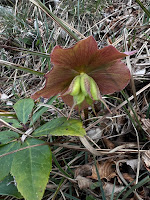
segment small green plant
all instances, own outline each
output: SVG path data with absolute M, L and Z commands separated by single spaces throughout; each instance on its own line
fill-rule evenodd
M 74 47 L 67 49 L 63 49 L 60 47 L 56 46 L 52 52 L 51 57 L 51 61 L 54 65 L 54 68 L 48 73 L 46 75 L 47 80 L 45 88 L 36 93 L 31 97 L 35 99 L 41 96 L 48 98 L 60 94 L 65 103 L 71 106 L 79 106 L 79 109 L 83 109 L 89 106 L 96 100 L 100 100 L 103 102 L 100 92 L 106 94 L 121 90 L 127 85 L 130 79 L 130 73 L 126 65 L 119 60 L 117 60 L 135 52 L 125 53 L 121 53 L 111 46 L 106 47 L 98 51 L 96 42 L 92 36 L 91 36 L 86 39 L 79 41 Z M 51 135 L 56 136 L 62 136 L 66 135 L 77 136 L 84 136 L 86 133 L 80 121 L 75 119 L 68 119 L 64 117 L 54 119 L 39 127 L 34 128 L 34 124 L 43 112 L 34 112 L 35 105 L 33 99 L 23 99 L 16 102 L 13 108 L 15 111 L 17 119 L 25 133 L 21 131 L 2 131 L 0 134 L 0 139 L 1 145 L 0 152 L 1 156 L 0 161 L 0 169 L 1 175 L 0 180 L 2 180 L 10 174 L 15 178 L 18 190 L 25 199 L 30 200 L 35 199 L 40 200 L 43 196 L 52 166 L 52 153 L 49 144 L 43 140 L 39 139 L 39 137 Z M 120 75 L 122 79 L 120 82 Z
M 10 183 L 12 188 L 12 192 L 10 192 L 10 187 L 8 187 L 8 190 L 5 189 L 5 195 L 12 195 L 18 197 L 22 197 L 22 196 L 26 199 L 31 200 L 35 199 L 40 200 L 42 197 L 48 181 L 50 172 L 52 168 L 52 154 L 49 143 L 44 140 L 38 138 L 44 136 L 50 135 L 57 136 L 69 135 L 76 136 L 84 136 L 86 131 L 82 128 L 82 124 L 79 120 L 73 119 L 66 120 L 68 119 L 64 117 L 54 119 L 35 129 L 34 128 L 34 124 L 44 111 L 38 110 L 35 114 L 34 111 L 35 105 L 33 99 L 22 99 L 17 102 L 13 107 L 15 111 L 17 119 L 15 122 L 21 127 L 22 127 L 22 131 L 21 131 L 14 127 L 14 121 L 8 121 L 13 125 L 11 125 L 16 131 L 5 130 L 0 132 L 0 181 L 1 179 L 0 187 L 5 186 L 11 182 L 13 176 L 17 185 L 17 188 L 20 193 L 18 193 L 14 185 Z M 0 190 L 0 194 L 4 194 L 4 190 Z M 54 98 L 49 102 L 52 103 Z M 28 131 L 24 131 L 28 128 Z M 31 117 L 32 112 L 34 113 Z

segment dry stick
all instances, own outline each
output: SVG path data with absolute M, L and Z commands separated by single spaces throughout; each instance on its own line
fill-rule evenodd
M 123 149 L 123 148 L 127 148 L 136 147 L 136 145 L 132 143 L 127 143 L 129 144 L 124 144 L 116 147 L 113 149 L 109 151 L 109 153 L 113 153 Z
M 122 175 L 119 168 L 119 164 L 123 162 L 127 162 L 127 160 L 119 160 L 116 164 L 116 170 L 119 177 L 124 184 L 130 188 L 132 187 L 130 186 L 129 185 Z M 133 192 L 136 196 L 138 199 L 139 200 L 143 200 L 138 194 L 136 191 L 133 191 Z
M 41 107 L 41 106 L 54 109 L 54 110 L 63 116 L 65 117 L 67 116 L 63 113 L 57 108 L 55 106 L 42 103 L 41 103 L 37 106 Z
M 12 151 L 4 154 L 0 155 L 0 158 L 6 156 L 17 152 L 20 151 L 30 148 L 41 146 L 46 145 L 50 145 L 48 146 L 53 145 L 54 145 L 67 148 L 70 149 L 78 150 L 83 151 L 87 151 L 87 149 L 85 148 L 80 148 L 77 146 L 69 145 L 65 143 L 66 144 L 62 144 L 59 142 L 60 143 L 46 142 L 42 144 L 38 144 L 25 147 Z M 143 150 L 144 152 L 146 151 L 144 150 Z
M 15 112 L 9 112 L 2 110 L 0 110 L 0 116 L 15 115 Z
M 139 151 L 134 149 L 127 149 L 125 148 L 137 147 L 137 145 L 132 143 L 128 143 L 128 144 L 121 145 L 116 147 L 115 148 L 110 150 L 111 149 L 96 149 L 97 152 L 102 153 L 99 155 L 106 154 L 104 155 L 108 154 L 112 154 L 116 152 L 117 153 L 122 154 L 128 152 L 132 153 L 136 153 Z M 86 148 L 82 148 L 77 146 L 70 145 L 67 143 L 61 144 L 60 142 L 58 143 L 49 143 L 49 145 L 58 146 L 58 147 L 62 147 L 75 150 L 81 151 L 85 151 L 89 152 L 90 151 Z M 147 151 L 148 150 L 138 150 L 143 153 Z M 123 149 L 124 148 L 126 149 Z
M 103 152 L 101 152 L 94 149 L 88 141 L 87 142 L 86 136 L 84 137 L 79 137 L 83 145 L 93 154 L 99 156 L 103 154 L 105 153 Z M 118 106 L 112 111 L 114 113 L 119 109 L 128 103 L 129 100 L 130 101 L 135 98 L 134 97 L 132 94 L 132 96 L 128 98 L 128 102 L 127 100 L 126 100 Z M 85 129 L 86 131 L 90 129 L 97 124 L 107 117 L 110 116 L 110 113 L 109 113 L 105 115 L 100 119 L 99 119 L 91 125 Z M 136 91 L 136 96 L 138 95 L 150 87 L 150 83 L 148 84 L 137 92 Z
M 4 123 L 7 127 L 16 132 L 23 135 L 24 133 L 18 129 L 12 126 L 8 123 L 1 119 L 0 118 L 0 123 L 1 121 L 3 125 Z
M 112 111 L 112 113 L 114 113 L 119 109 L 121 108 L 129 102 L 127 101 L 130 101 L 134 99 L 134 98 L 133 94 L 132 96 L 127 99 L 129 100 L 126 100 L 123 102 Z M 103 117 L 99 119 L 95 122 L 85 129 L 87 131 L 96 125 L 104 119 L 109 116 L 110 116 L 110 113 L 107 114 L 103 116 Z M 137 92 L 136 91 L 136 96 L 137 96 L 150 87 L 150 83 L 148 84 L 141 89 Z
M 77 183 L 77 181 L 73 179 L 66 176 L 65 175 L 58 172 L 56 172 L 52 170 L 51 173 L 56 174 L 54 175 L 58 175 L 67 179 L 71 182 L 73 183 Z
M 135 85 L 133 77 L 133 72 L 130 60 L 130 58 L 128 55 L 126 58 L 127 65 L 130 71 L 131 75 L 131 80 L 130 81 L 133 94 L 135 102 L 136 108 L 138 108 L 138 105 L 136 93 Z M 127 41 L 128 33 L 125 27 L 124 30 L 124 39 L 125 51 L 128 52 L 128 48 Z
M 93 155 L 100 156 L 104 153 L 102 152 L 100 152 L 94 149 L 90 144 L 85 137 L 79 137 L 81 142 L 82 142 L 82 143 Z
M 116 14 L 117 13 L 119 12 L 117 11 L 115 11 L 115 12 L 109 15 L 98 22 L 96 23 L 90 28 L 84 32 L 84 34 L 88 32 L 92 29 L 99 24 L 101 24 L 102 23 L 110 17 Z

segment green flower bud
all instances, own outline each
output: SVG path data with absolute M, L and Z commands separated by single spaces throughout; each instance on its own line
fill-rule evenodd
M 90 79 L 90 92 L 89 96 L 94 100 L 100 100 L 100 92 L 98 87 L 96 83 L 93 78 L 89 77 Z
M 70 94 L 69 92 L 69 94 L 73 96 L 75 96 L 79 94 L 80 90 L 80 75 L 79 75 L 75 77 L 72 81 L 69 87 Z

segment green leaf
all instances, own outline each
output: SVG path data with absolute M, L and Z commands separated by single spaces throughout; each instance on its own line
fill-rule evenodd
M 7 195 L 15 197 L 19 199 L 23 197 L 22 196 L 18 191 L 16 185 L 15 187 L 15 183 L 13 177 L 9 174 L 4 180 L 0 182 L 0 195 Z
M 12 163 L 14 155 L 16 154 L 13 153 L 9 155 L 7 155 L 5 156 L 0 158 L 0 180 L 4 179 L 9 173 L 11 168 Z M 0 155 L 2 155 L 9 152 L 13 151 L 19 148 L 19 146 L 18 142 L 12 142 L 12 143 L 2 146 L 0 146 Z
M 11 131 L 1 131 L 0 134 L 0 145 L 5 144 L 6 144 L 11 141 L 17 138 L 19 138 L 19 134 L 15 132 Z
M 32 135 L 37 137 L 40 136 L 45 136 L 51 134 L 49 135 L 61 136 L 65 135 L 78 136 L 84 136 L 86 134 L 85 130 L 82 126 L 82 125 L 81 121 L 75 119 L 71 119 L 67 120 L 67 118 L 63 117 L 62 118 L 58 118 L 50 121 L 37 129 L 36 129 Z
M 16 128 L 22 128 L 22 126 L 18 121 L 18 120 L 11 118 L 5 118 L 7 117 L 1 119 L 5 120 L 4 121 L 8 123 L 12 126 Z
M 28 147 L 30 146 L 39 144 L 39 146 L 27 148 L 27 149 L 20 151 L 16 153 L 12 164 L 11 173 L 15 178 L 17 185 L 18 190 L 23 196 L 26 200 L 41 200 L 42 197 L 47 183 L 48 181 L 49 175 L 52 168 L 52 156 L 50 148 L 48 145 L 40 145 L 45 143 L 44 141 L 36 139 L 28 139 L 23 143 L 22 147 Z
M 48 107 L 43 107 L 38 110 L 38 111 L 33 114 L 31 121 L 30 126 L 34 124 L 37 120 L 38 119 L 39 119 L 41 115 L 49 109 Z M 50 98 L 46 104 L 49 105 L 51 105 L 52 104 L 55 99 L 56 101 L 57 96 L 53 96 L 55 97 Z
M 15 103 L 14 107 L 13 107 L 19 120 L 24 124 L 26 124 L 27 120 L 28 122 L 29 116 L 31 113 L 34 106 L 34 101 L 31 99 L 22 99 L 20 100 L 16 103 Z

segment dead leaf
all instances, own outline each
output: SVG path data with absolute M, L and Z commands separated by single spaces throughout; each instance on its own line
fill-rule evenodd
M 104 138 L 103 139 L 103 140 L 105 144 L 108 149 L 112 149 L 116 147 L 115 146 L 114 143 L 109 140 L 110 139 Z
M 80 189 L 84 189 L 89 188 L 92 183 L 92 181 L 90 179 L 83 177 L 79 175 L 76 177 L 77 182 L 78 180 L 78 185 Z
M 97 163 L 97 168 L 101 179 L 105 178 L 109 180 L 112 178 L 114 178 L 116 175 L 116 171 L 115 173 L 116 169 L 114 167 L 114 163 L 115 165 L 114 161 L 110 160 L 108 160 L 104 162 Z M 97 174 L 96 171 L 95 165 L 93 165 L 92 170 L 92 175 L 89 177 L 96 180 L 98 180 Z
M 147 170 L 150 172 L 150 150 L 145 151 L 142 155 L 142 159 Z
M 75 172 L 75 178 L 79 175 L 83 177 L 91 176 L 92 172 L 92 166 L 88 164 L 81 166 L 76 169 Z
M 141 118 L 142 126 L 142 127 L 146 133 L 150 136 L 150 119 L 143 118 L 142 120 Z
M 108 183 L 106 183 L 103 188 L 104 188 L 104 191 L 107 197 L 110 196 L 111 196 L 111 195 L 113 191 L 114 184 Z M 115 185 L 114 191 L 114 195 L 116 195 L 124 189 L 124 186 L 119 186 Z
M 131 177 L 132 176 L 127 173 L 123 173 L 122 176 L 123 174 L 124 179 L 128 181 L 129 182 L 133 182 L 132 184 L 136 183 L 134 181 L 133 183 L 134 179 Z
M 132 171 L 136 171 L 138 163 L 138 159 L 133 159 L 131 160 L 127 160 L 126 163 L 128 165 L 134 170 Z

